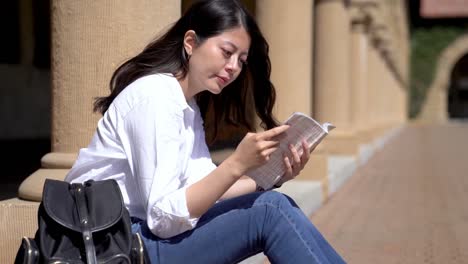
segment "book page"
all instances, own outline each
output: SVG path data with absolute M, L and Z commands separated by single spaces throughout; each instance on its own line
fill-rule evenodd
M 286 171 L 284 161 L 284 157 L 287 156 L 291 161 L 292 155 L 289 147 L 290 143 L 298 152 L 300 156 L 303 153 L 302 140 L 306 141 L 311 149 L 311 150 L 315 148 L 334 126 L 330 123 L 326 123 L 322 126 L 318 122 L 304 114 L 296 112 L 287 119 L 284 123 L 290 125 L 290 128 L 274 139 L 280 141 L 278 149 L 270 155 L 269 161 L 263 165 L 246 173 L 250 177 L 255 180 L 258 185 L 265 189 L 269 189 L 279 181 Z

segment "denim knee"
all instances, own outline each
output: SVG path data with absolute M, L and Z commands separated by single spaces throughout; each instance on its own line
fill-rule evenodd
M 257 200 L 257 202 L 263 203 L 267 203 L 273 205 L 275 205 L 279 207 L 284 206 L 289 207 L 293 207 L 298 208 L 298 206 L 294 200 L 292 198 L 285 194 L 275 191 L 269 191 L 262 193 Z

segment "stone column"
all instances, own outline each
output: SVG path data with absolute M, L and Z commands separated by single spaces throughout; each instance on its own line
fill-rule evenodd
M 396 72 L 394 70 L 395 64 L 391 61 L 387 61 L 386 65 L 387 73 L 388 87 L 386 95 L 387 95 L 388 99 L 385 103 L 385 106 L 387 110 L 387 118 L 386 118 L 384 126 L 388 128 L 392 128 L 395 124 L 396 108 L 397 110 L 396 94 L 397 90 L 396 83 L 397 75 L 396 77 Z M 385 110 L 384 108 L 383 114 L 385 114 Z
M 368 36 L 368 29 L 370 21 L 370 17 L 366 11 L 367 6 L 373 4 L 371 3 L 352 2 L 351 9 L 351 35 L 350 68 L 351 72 L 350 76 L 351 94 L 351 120 L 357 135 L 365 130 L 367 123 L 367 116 L 369 111 L 368 98 L 368 86 L 367 77 L 369 72 L 368 65 L 368 51 L 369 47 Z
M 366 132 L 363 140 L 370 142 L 378 135 L 378 127 L 380 118 L 382 79 L 383 79 L 382 72 L 382 60 L 380 52 L 381 46 L 383 41 L 382 36 L 382 32 L 386 30 L 386 28 L 383 22 L 378 5 L 373 8 L 369 8 L 368 10 L 371 16 L 371 23 L 369 29 L 369 36 L 368 63 L 369 68 L 368 79 L 368 100 L 369 110 L 367 116 L 367 120 Z
M 271 79 L 276 88 L 277 96 L 275 114 L 279 121 L 283 121 L 293 113 L 297 111 L 311 115 L 312 89 L 312 33 L 313 1 L 307 0 L 293 0 L 289 2 L 281 0 L 257 0 L 256 5 L 256 16 L 258 24 L 262 31 L 270 46 L 270 56 L 272 68 Z
M 160 31 L 180 16 L 180 1 L 162 0 L 142 0 L 137 3 L 131 0 L 115 1 L 110 0 L 102 1 L 68 1 L 52 0 L 51 7 L 52 59 L 51 63 L 52 81 L 52 152 L 42 158 L 42 168 L 31 175 L 20 185 L 19 196 L 24 199 L 40 200 L 44 178 L 63 179 L 73 163 L 80 148 L 87 146 L 95 129 L 97 121 L 101 115 L 92 113 L 93 99 L 98 96 L 108 95 L 109 91 L 108 84 L 111 76 L 116 67 L 132 56 L 137 54 Z
M 348 131 L 350 127 L 349 108 L 349 100 L 350 96 L 349 85 L 349 44 L 350 32 L 349 17 L 343 0 L 316 0 L 315 23 L 315 41 L 314 54 L 315 58 L 314 77 L 314 116 L 321 122 L 329 121 L 333 123 L 337 126 L 337 131 L 343 132 Z
M 376 49 L 377 53 L 376 60 L 376 64 L 377 74 L 378 78 L 375 83 L 376 95 L 375 105 L 376 109 L 374 117 L 375 126 L 374 129 L 374 135 L 379 138 L 382 134 L 384 126 L 388 117 L 387 114 L 388 112 L 385 107 L 386 103 L 389 99 L 387 96 L 389 88 L 388 85 L 388 75 L 389 73 L 382 55 L 382 51 L 383 41 L 380 35 L 379 39 L 376 44 Z
M 394 110 L 396 107 L 394 99 L 395 91 L 393 86 L 394 70 L 394 65 L 391 57 L 392 37 L 389 30 L 380 30 L 379 39 L 377 47 L 379 52 L 379 66 L 381 73 L 381 80 L 379 86 L 379 97 L 378 104 L 377 135 L 383 135 L 392 125 L 392 117 L 394 114 Z
M 410 85 L 407 83 L 400 83 L 399 90 L 398 88 L 399 94 L 399 105 L 398 120 L 399 120 L 401 124 L 407 123 L 408 119 L 408 87 L 403 86 L 406 85 Z
M 358 142 L 354 135 L 353 127 L 351 122 L 350 57 L 350 19 L 349 10 L 347 5 L 348 1 L 338 0 L 318 0 L 316 2 L 315 23 L 315 40 L 314 55 L 315 59 L 314 70 L 314 100 L 313 104 L 314 112 L 314 117 L 321 122 L 331 122 L 337 127 L 324 141 L 321 145 L 328 153 L 345 154 L 355 155 L 358 150 Z
M 405 86 L 409 85 L 405 82 L 405 76 L 403 75 L 400 80 L 397 81 L 396 84 L 397 95 L 396 96 L 397 103 L 396 116 L 396 121 L 398 125 L 405 124 L 407 121 L 408 110 L 407 107 L 407 100 L 408 88 Z
M 387 99 L 385 102 L 384 106 L 387 110 L 387 117 L 386 117 L 384 126 L 388 127 L 389 128 L 393 127 L 395 124 L 395 119 L 397 106 L 396 97 L 396 77 L 395 73 L 391 67 L 393 67 L 390 62 L 386 61 L 387 77 L 387 91 L 386 95 Z M 385 114 L 385 109 L 383 113 Z
M 399 124 L 403 124 L 407 122 L 408 112 L 407 98 L 409 89 L 409 76 L 408 78 L 409 73 L 408 69 L 409 65 L 409 35 L 408 31 L 407 10 L 407 6 L 404 1 L 398 1 L 397 3 L 396 22 L 398 30 L 398 41 L 397 52 L 398 70 L 400 75 L 400 79 L 398 81 L 398 98 L 399 106 L 397 115 L 397 119 L 399 122 Z
M 377 96 L 376 105 L 377 109 L 375 119 L 376 123 L 377 135 L 380 136 L 381 129 L 386 121 L 387 117 L 384 113 L 386 102 L 388 100 L 387 96 L 389 88 L 388 81 L 388 71 L 384 59 L 382 55 L 382 45 L 383 41 L 379 40 L 376 47 L 377 48 L 378 56 L 377 64 L 378 74 L 379 78 L 377 84 L 376 82 Z
M 295 0 L 288 2 L 281 0 L 256 0 L 256 16 L 258 23 L 270 46 L 270 57 L 272 65 L 272 74 L 271 78 L 276 88 L 277 94 L 277 99 L 275 111 L 276 116 L 283 122 L 292 112 L 299 111 L 311 115 L 312 111 L 312 73 L 313 57 L 312 53 L 313 47 L 313 0 Z M 316 149 L 312 154 L 311 160 L 296 179 L 303 180 L 315 180 L 322 181 L 324 198 L 327 196 L 327 157 L 322 150 Z
M 394 95 L 393 94 L 394 102 L 392 121 L 392 124 L 396 126 L 402 124 L 404 120 L 401 120 L 401 114 L 403 105 L 403 101 L 401 95 L 403 90 L 401 86 L 401 82 L 396 77 L 392 78 Z
M 388 93 L 389 99 L 387 103 L 387 106 L 390 111 L 388 121 L 388 125 L 390 128 L 395 126 L 399 123 L 398 121 L 399 101 L 398 96 L 400 88 L 399 85 L 399 80 L 400 76 L 399 75 L 398 66 L 395 59 L 396 57 L 395 50 L 393 47 L 393 43 L 392 46 L 389 46 L 386 52 L 387 65 L 389 68 L 389 74 L 388 78 L 389 82 L 389 95 Z M 396 42 L 391 42 L 394 43 Z
M 368 50 L 368 67 L 369 71 L 367 76 L 368 90 L 368 102 L 367 123 L 366 127 L 367 133 L 366 140 L 371 141 L 373 138 L 373 130 L 376 126 L 377 119 L 376 114 L 378 104 L 376 102 L 378 98 L 378 84 L 379 80 L 378 61 L 378 53 L 373 36 L 370 40 L 370 46 Z

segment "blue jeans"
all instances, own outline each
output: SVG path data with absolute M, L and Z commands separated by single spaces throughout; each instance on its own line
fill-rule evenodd
M 303 213 L 292 199 L 283 194 L 273 191 L 267 192 L 256 192 L 220 202 L 216 204 L 203 215 L 194 229 L 168 239 L 162 239 L 152 234 L 148 228 L 145 221 L 137 221 L 132 224 L 132 231 L 141 233 L 152 263 L 174 264 L 181 263 L 198 263 L 207 264 L 236 263 L 260 252 L 264 253 L 272 263 L 292 263 L 296 264 L 305 263 L 346 263 L 329 244 L 311 222 Z

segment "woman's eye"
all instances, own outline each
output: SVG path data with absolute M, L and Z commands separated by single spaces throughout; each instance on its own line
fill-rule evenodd
M 227 58 L 231 57 L 232 56 L 232 52 L 228 51 L 229 50 L 222 49 L 223 53 L 223 55 Z
M 240 67 L 241 66 L 246 66 L 247 65 L 247 61 L 245 60 L 239 60 Z

